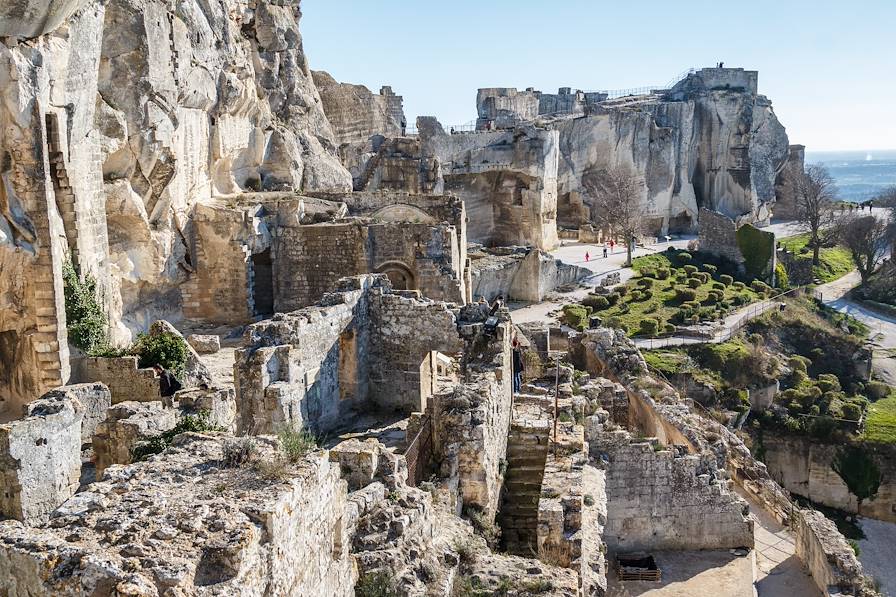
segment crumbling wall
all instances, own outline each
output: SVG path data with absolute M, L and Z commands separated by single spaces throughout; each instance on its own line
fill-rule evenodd
M 163 407 L 162 402 L 140 402 L 126 401 L 117 404 L 108 411 L 106 420 L 99 425 L 93 438 L 94 461 L 97 479 L 101 479 L 105 470 L 113 464 L 130 464 L 133 460 L 133 450 L 139 442 L 149 439 L 173 428 L 177 421 L 177 412 L 173 409 Z
M 162 458 L 121 467 L 62 506 L 52 527 L 29 528 L 12 521 L 0 523 L 0 592 L 16 591 L 42 597 L 83 593 L 87 586 L 102 594 L 156 595 L 171 590 L 187 595 L 232 594 L 300 596 L 323 595 L 350 597 L 357 577 L 343 520 L 347 505 L 346 485 L 324 451 L 310 454 L 297 463 L 282 462 L 285 480 L 261 477 L 251 463 L 230 467 L 220 467 L 229 438 L 183 433 Z M 275 438 L 255 438 L 254 443 L 258 461 L 271 461 L 277 457 Z M 148 494 L 165 508 L 148 508 L 132 495 Z M 137 556 L 142 564 L 136 568 L 128 563 Z M 118 540 L 127 535 L 127 544 Z
M 81 424 L 84 411 L 80 403 L 67 396 L 52 396 L 34 401 L 26 405 L 24 418 L 0 426 L 0 485 L 4 489 L 0 493 L 0 516 L 12 518 L 30 523 L 39 522 L 76 491 L 81 471 Z M 0 572 L 0 579 L 11 579 L 17 576 L 8 571 L 5 575 Z
M 688 454 L 644 440 L 634 440 L 625 431 L 605 432 L 588 438 L 593 459 L 599 462 L 606 457 L 607 522 L 603 537 L 612 551 L 717 549 L 753 546 L 753 521 L 748 517 L 749 506 L 732 491 L 711 457 Z
M 370 334 L 375 339 L 375 348 L 371 351 L 370 370 L 370 398 L 379 408 L 404 412 L 425 411 L 427 405 L 421 402 L 421 367 L 430 357 L 431 352 L 437 351 L 447 355 L 456 355 L 464 351 L 464 343 L 458 332 L 457 314 L 444 303 L 422 300 L 393 293 L 377 293 L 371 298 Z
M 821 443 L 811 438 L 792 435 L 786 435 L 764 431 L 761 441 L 763 460 L 771 475 L 786 489 L 815 503 L 872 518 L 896 522 L 896 512 L 892 509 L 896 500 L 896 467 L 893 450 L 886 446 L 862 445 L 856 449 L 862 449 L 867 456 L 869 464 L 877 469 L 880 483 L 874 496 L 859 501 L 834 468 L 839 454 L 844 450 L 844 446 Z
M 863 597 L 870 597 L 877 594 L 863 577 L 862 568 L 857 559 L 854 551 L 833 522 L 817 511 L 805 509 L 798 512 L 792 525 L 796 541 L 796 555 L 806 564 L 815 583 L 824 596 L 844 595 L 855 595 Z
M 484 130 L 512 128 L 520 124 L 534 120 L 539 115 L 539 95 L 532 89 L 520 91 L 514 88 L 480 88 L 477 92 L 476 104 L 478 117 L 477 122 L 477 130 Z
M 528 302 L 541 302 L 548 293 L 562 286 L 574 285 L 589 274 L 588 270 L 565 263 L 540 250 L 520 247 L 511 248 L 485 249 L 472 254 L 471 269 L 472 286 L 471 295 L 474 299 L 481 296 L 492 302 L 499 295 L 506 299 Z
M 160 384 L 159 377 L 153 369 L 149 368 L 142 369 L 138 368 L 138 356 L 125 356 L 123 357 L 83 357 L 73 360 L 73 370 L 72 379 L 78 383 L 100 382 L 106 385 L 111 393 L 112 404 L 127 401 L 148 402 L 160 400 Z
M 66 385 L 52 390 L 41 396 L 41 400 L 69 401 L 77 401 L 80 405 L 82 411 L 81 430 L 81 445 L 90 443 L 98 425 L 106 419 L 107 412 L 112 403 L 111 393 L 108 387 L 100 382 Z
M 778 175 L 775 182 L 776 199 L 773 211 L 775 219 L 792 220 L 798 218 L 799 210 L 797 202 L 796 188 L 794 184 L 795 177 L 803 175 L 805 167 L 805 145 L 789 145 L 788 150 L 788 155 L 786 163 Z

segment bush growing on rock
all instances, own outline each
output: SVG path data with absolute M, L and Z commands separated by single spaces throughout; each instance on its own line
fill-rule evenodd
M 146 368 L 159 365 L 173 372 L 178 376 L 183 374 L 186 365 L 188 350 L 185 340 L 180 336 L 171 332 L 164 332 L 157 334 L 140 334 L 128 352 L 139 356 L 139 367 Z
M 588 311 L 584 306 L 571 304 L 563 306 L 563 321 L 568 325 L 576 329 L 583 330 L 587 326 L 588 320 Z
M 65 307 L 68 336 L 70 343 L 88 354 L 94 355 L 99 351 L 103 351 L 108 345 L 107 331 L 108 323 L 104 310 L 98 298 L 95 279 L 91 275 L 87 274 L 81 279 L 70 260 L 66 260 L 63 264 L 64 303 Z

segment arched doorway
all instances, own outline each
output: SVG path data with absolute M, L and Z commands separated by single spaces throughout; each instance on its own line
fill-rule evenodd
M 394 290 L 412 290 L 417 288 L 415 277 L 410 268 L 401 262 L 387 262 L 382 264 L 376 269 L 376 273 L 385 273 L 390 281 Z

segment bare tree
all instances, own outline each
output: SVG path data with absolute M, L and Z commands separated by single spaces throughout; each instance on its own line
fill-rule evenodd
M 887 253 L 893 231 L 889 222 L 873 215 L 863 215 L 852 214 L 842 217 L 835 228 L 836 235 L 840 243 L 848 249 L 861 277 L 863 283 L 867 282 L 871 275 L 875 272 Z
M 801 172 L 797 170 L 791 171 L 786 182 L 793 197 L 796 207 L 796 219 L 800 226 L 808 231 L 810 236 L 809 245 L 813 251 L 812 263 L 816 266 L 819 262 L 820 250 L 825 231 L 834 223 L 834 202 L 836 194 L 836 189 L 834 181 L 827 169 L 820 165 L 814 164 L 808 166 Z
M 872 200 L 874 207 L 887 207 L 896 209 L 896 186 L 890 186 L 877 194 Z
M 628 166 L 591 167 L 583 176 L 583 186 L 593 200 L 592 209 L 593 219 L 602 227 L 614 234 L 621 235 L 626 245 L 627 255 L 627 267 L 632 265 L 632 248 L 637 236 L 642 230 L 644 225 L 643 214 L 644 210 L 641 200 L 643 183 Z

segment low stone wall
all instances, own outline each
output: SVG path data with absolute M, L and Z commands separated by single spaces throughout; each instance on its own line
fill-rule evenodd
M 7 517 L 31 523 L 42 521 L 60 504 L 73 495 L 78 486 L 81 469 L 81 426 L 83 410 L 79 402 L 63 395 L 43 398 L 27 404 L 24 418 L 0 426 L 0 517 Z M 0 590 L 4 579 L 11 579 L 17 576 L 9 573 L 4 575 L 0 566 Z
M 72 383 L 79 383 L 100 382 L 106 385 L 111 393 L 112 404 L 128 401 L 145 402 L 161 400 L 159 378 L 153 369 L 138 369 L 138 359 L 135 355 L 111 358 L 101 357 L 84 357 L 72 360 Z
M 824 596 L 852 595 L 866 597 L 876 595 L 875 591 L 865 582 L 861 567 L 852 548 L 839 531 L 834 523 L 819 512 L 812 510 L 801 510 L 795 515 L 792 526 L 796 541 L 796 554 L 807 566 L 813 579 Z
M 764 431 L 761 442 L 764 454 L 763 459 L 771 475 L 785 488 L 816 503 L 875 519 L 896 522 L 896 451 L 892 447 L 863 444 L 859 445 L 880 473 L 880 485 L 874 497 L 859 501 L 833 467 L 838 455 L 844 448 L 840 445 L 823 444 L 811 438 L 773 433 Z
M 130 464 L 133 460 L 133 450 L 138 442 L 149 439 L 173 428 L 177 421 L 177 412 L 173 409 L 164 407 L 161 402 L 139 402 L 127 401 L 118 404 L 109 409 L 106 420 L 99 425 L 93 438 L 94 459 L 97 479 L 101 479 L 105 470 L 113 464 Z
M 554 258 L 544 251 L 534 249 L 497 257 L 489 256 L 472 262 L 472 295 L 474 300 L 480 296 L 492 301 L 500 295 L 511 301 L 540 302 L 549 293 L 562 286 L 578 283 L 589 274 L 588 270 L 568 264 Z

